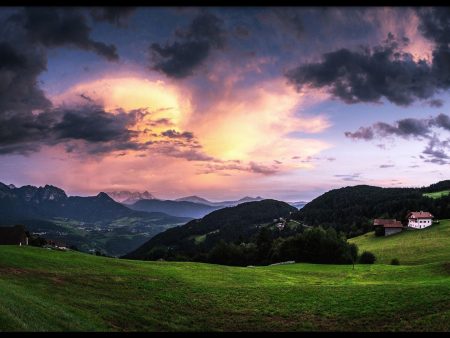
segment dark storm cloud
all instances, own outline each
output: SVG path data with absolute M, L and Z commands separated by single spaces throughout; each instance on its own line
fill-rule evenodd
M 32 143 L 47 134 L 47 125 L 53 120 L 50 114 L 33 114 L 33 110 L 37 111 L 51 108 L 51 103 L 37 84 L 40 73 L 46 70 L 46 57 L 44 52 L 39 49 L 28 48 L 21 39 L 15 40 L 3 35 L 0 44 L 0 153 L 32 151 L 40 147 Z
M 430 123 L 431 125 L 439 127 L 450 131 L 450 117 L 444 114 L 439 114 L 436 118 L 432 119 Z
M 82 93 L 81 95 L 80 93 L 80 97 L 89 102 L 93 103 L 94 101 L 92 98 Z
M 358 51 L 343 49 L 324 54 L 321 61 L 302 65 L 287 72 L 287 79 L 300 90 L 305 86 L 316 88 L 328 87 L 332 95 L 347 103 L 370 102 L 379 102 L 383 97 L 396 104 L 406 106 L 418 99 L 426 99 L 430 97 L 442 86 L 435 81 L 432 68 L 425 60 L 415 62 L 411 54 L 400 51 L 399 46 L 407 43 L 407 40 L 397 41 L 391 33 L 383 44 L 372 49 L 368 48 Z
M 0 120 L 6 114 L 10 115 L 15 113 L 20 114 L 24 114 L 31 106 L 34 109 L 43 109 L 50 106 L 50 102 L 45 96 L 43 92 L 37 85 L 37 79 L 41 72 L 45 71 L 47 62 L 44 54 L 41 50 L 27 48 L 19 42 L 13 41 L 0 41 Z
M 347 103 L 370 102 L 379 102 L 383 98 L 397 105 L 407 106 L 417 100 L 425 100 L 442 90 L 448 90 L 450 86 L 450 7 L 444 7 L 428 8 L 415 9 L 419 19 L 418 30 L 428 39 L 435 44 L 432 54 L 432 59 L 430 63 L 424 60 L 414 61 L 411 54 L 403 52 L 401 48 L 410 42 L 406 36 L 397 41 L 390 32 L 388 38 L 383 45 L 361 51 L 352 51 L 348 49 L 342 49 L 324 54 L 321 61 L 302 65 L 287 72 L 286 76 L 292 84 L 296 85 L 299 90 L 305 86 L 316 88 L 327 87 L 333 96 L 342 100 Z M 435 107 L 442 107 L 442 100 L 429 100 L 428 105 Z
M 186 146 L 182 144 L 166 144 L 166 145 L 155 147 L 154 151 L 167 156 L 186 159 L 188 161 L 219 161 L 216 159 L 206 154 L 198 149 L 193 149 Z
M 111 60 L 117 59 L 116 48 L 90 39 L 90 30 L 81 11 L 75 8 L 48 8 L 31 7 L 23 9 L 19 9 L 3 20 L 0 35 L 0 154 L 15 153 L 26 154 L 37 151 L 44 145 L 51 145 L 62 142 L 67 143 L 81 139 L 88 144 L 109 144 L 110 148 L 127 149 L 136 147 L 131 140 L 132 135 L 126 128 L 127 122 L 124 114 L 111 115 L 101 110 L 84 109 L 68 111 L 54 108 L 39 86 L 39 77 L 47 68 L 47 59 L 46 48 L 64 46 L 70 46 L 93 51 Z M 66 144 L 69 151 L 80 146 Z M 136 118 L 139 114 L 131 114 L 129 118 Z M 83 96 L 88 101 L 89 97 Z
M 443 106 L 443 104 L 444 104 L 442 100 L 436 99 L 432 99 L 434 100 L 430 100 L 426 102 L 430 107 L 439 108 Z
M 249 165 L 249 171 L 255 173 L 259 173 L 265 175 L 270 175 L 274 174 L 279 171 L 275 168 L 271 166 L 268 166 L 260 164 L 254 162 L 250 162 Z
M 87 109 L 71 111 L 64 111 L 58 114 L 62 116 L 62 120 L 51 129 L 57 139 L 79 139 L 94 143 L 97 142 L 120 141 L 127 141 L 137 134 L 127 129 L 128 126 L 137 123 L 134 114 L 129 115 L 125 113 L 114 114 L 108 113 L 99 108 L 95 109 Z
M 153 121 L 149 124 L 152 126 L 165 126 L 170 127 L 168 126 L 173 126 L 174 124 L 170 119 L 166 118 L 160 118 L 160 119 Z
M 177 78 L 184 78 L 193 74 L 195 69 L 199 67 L 208 57 L 212 50 L 223 48 L 225 41 L 225 35 L 222 20 L 210 13 L 202 13 L 193 20 L 186 31 L 177 30 L 176 35 L 179 40 L 171 44 L 166 43 L 163 47 L 158 43 L 153 43 L 150 47 L 153 58 L 153 64 L 152 69 L 159 71 L 170 77 Z
M 119 60 L 115 46 L 92 40 L 90 36 L 91 28 L 88 26 L 86 18 L 81 11 L 75 8 L 39 7 L 26 7 L 24 10 L 11 17 L 11 20 L 20 24 L 25 31 L 28 39 L 31 43 L 41 44 L 47 47 L 73 46 L 81 49 L 93 51 L 111 61 Z
M 301 11 L 297 8 L 291 8 L 287 7 L 285 8 L 277 8 L 273 9 L 275 15 L 286 28 L 290 30 L 298 37 L 302 37 L 304 33 L 305 29 L 303 21 L 301 15 Z
M 174 130 L 167 130 L 163 132 L 162 131 L 161 135 L 170 138 L 179 138 L 188 140 L 192 140 L 194 137 L 193 133 L 191 132 L 185 132 L 181 133 Z
M 392 134 L 404 137 L 412 136 L 416 137 L 423 136 L 427 136 L 430 132 L 430 120 L 417 119 L 413 118 L 406 118 L 396 122 L 396 126 L 392 126 L 388 124 L 380 122 L 374 125 L 374 129 L 382 136 L 388 136 Z
M 355 132 L 344 132 L 345 136 L 353 139 L 372 140 L 376 135 L 379 137 L 394 136 L 398 136 L 406 138 L 410 137 L 421 138 L 428 138 L 434 127 L 445 129 L 450 131 L 450 117 L 444 114 L 440 114 L 433 118 L 424 119 L 408 118 L 396 121 L 394 125 L 389 124 L 382 122 L 378 122 L 368 127 L 361 127 Z
M 435 42 L 435 43 L 444 45 L 450 43 L 450 7 L 437 7 L 433 8 L 427 7 L 429 8 L 418 8 L 416 12 L 420 20 L 420 23 L 418 27 L 419 31 L 427 38 Z
M 340 178 L 344 181 L 361 181 L 359 180 L 361 173 L 355 173 L 353 174 L 337 174 L 333 176 L 339 178 Z
M 134 125 L 141 119 L 142 115 L 136 112 L 117 112 L 113 114 L 106 112 L 101 108 L 88 106 L 75 109 L 53 109 L 36 114 L 31 114 L 25 119 L 19 115 L 6 116 L 1 117 L 0 132 L 0 153 L 18 153 L 25 154 L 39 150 L 42 145 L 66 144 L 66 151 L 80 150 L 82 148 L 89 153 L 107 152 L 121 150 L 138 150 L 143 149 L 149 144 L 143 144 L 132 141 L 138 133 L 128 129 L 130 125 Z M 84 145 L 70 143 L 73 141 L 84 141 Z
M 199 173 L 202 174 L 209 174 L 213 173 L 221 175 L 229 175 L 220 172 L 227 171 L 234 171 L 247 172 L 265 175 L 272 175 L 278 172 L 277 166 L 269 166 L 251 161 L 247 164 L 242 163 L 238 160 L 222 161 L 218 160 L 214 160 L 215 163 L 208 163 L 204 165 L 202 169 Z
M 441 133 L 435 133 L 434 127 L 450 131 L 450 116 L 443 114 L 439 115 L 425 119 L 408 118 L 397 121 L 392 125 L 382 122 L 378 122 L 368 127 L 360 127 L 358 131 L 354 132 L 345 132 L 345 136 L 357 140 L 371 140 L 376 137 L 381 138 L 392 136 L 397 136 L 406 139 L 414 138 L 418 140 L 427 139 L 427 145 L 421 156 L 420 158 L 428 162 L 439 164 L 445 164 L 450 163 L 447 152 L 450 151 L 450 141 L 438 139 Z
M 355 132 L 345 132 L 345 136 L 354 139 L 359 139 L 370 140 L 374 138 L 374 134 L 372 128 L 370 127 L 361 127 Z
M 445 165 L 450 163 L 450 156 L 445 152 L 450 150 L 449 144 L 449 140 L 443 141 L 439 140 L 436 136 L 430 139 L 428 144 L 424 151 L 421 153 L 425 155 L 420 157 L 426 160 L 424 161 L 441 165 Z
M 129 7 L 123 6 L 119 7 L 110 6 L 106 7 L 95 7 L 91 9 L 91 15 L 94 20 L 101 21 L 106 21 L 112 24 L 114 24 L 120 27 L 125 26 L 127 22 L 133 13 L 137 9 L 134 7 Z
M 438 7 L 436 8 L 421 8 L 417 9 L 417 13 L 420 19 L 419 29 L 425 37 L 434 42 L 436 46 L 432 53 L 433 59 L 433 66 L 435 75 L 437 80 L 442 87 L 446 88 L 450 88 L 450 50 L 448 45 L 450 42 L 450 7 Z
M 53 114 L 43 113 L 38 115 L 26 114 L 0 114 L 0 154 L 11 153 L 28 153 L 33 151 L 37 151 L 40 147 L 40 142 L 48 137 L 50 133 L 50 125 L 55 122 Z

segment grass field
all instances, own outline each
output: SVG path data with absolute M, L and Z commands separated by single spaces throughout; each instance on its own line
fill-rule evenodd
M 444 191 L 429 193 L 424 193 L 423 196 L 429 197 L 435 199 L 440 198 L 445 195 L 448 195 L 450 192 L 450 190 L 444 190 Z
M 267 267 L 231 267 L 198 263 L 148 262 L 114 259 L 73 252 L 63 252 L 31 247 L 0 246 L 0 331 L 236 331 L 312 331 L 394 331 L 399 330 L 450 331 L 450 264 L 442 262 L 415 266 L 365 265 L 341 265 L 292 264 Z
M 418 230 L 412 229 L 405 230 L 400 233 L 385 237 L 376 237 L 373 232 L 354 238 L 350 239 L 349 242 L 357 244 L 360 253 L 365 250 L 373 252 L 377 258 L 377 263 L 389 264 L 392 258 L 398 258 L 401 264 L 420 264 L 444 261 L 450 262 L 450 220 L 441 220 L 439 224 L 432 225 L 428 228 Z

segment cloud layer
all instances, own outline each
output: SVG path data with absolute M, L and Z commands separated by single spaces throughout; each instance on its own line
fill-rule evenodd
M 442 113 L 437 116 L 423 119 L 413 118 L 408 118 L 399 120 L 392 124 L 382 122 L 378 122 L 368 127 L 360 127 L 356 132 L 345 132 L 345 136 L 354 140 L 362 140 L 369 141 L 376 138 L 381 139 L 388 137 L 399 137 L 405 139 L 427 140 L 427 145 L 420 158 L 428 162 L 439 164 L 450 164 L 450 158 L 447 153 L 450 149 L 450 139 L 443 139 L 444 135 L 441 131 L 450 132 L 450 117 Z
M 183 78 L 193 74 L 193 73 L 208 57 L 212 50 L 223 48 L 225 41 L 225 37 L 222 20 L 210 13 L 202 13 L 194 19 L 186 30 L 176 30 L 177 41 L 170 43 L 166 43 L 163 47 L 158 43 L 151 44 L 150 49 L 152 53 L 153 61 L 152 69 L 159 71 L 170 77 L 177 78 Z

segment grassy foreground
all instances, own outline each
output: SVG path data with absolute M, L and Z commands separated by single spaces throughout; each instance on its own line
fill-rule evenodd
M 450 262 L 450 220 L 441 220 L 439 224 L 436 224 L 424 229 L 409 229 L 400 233 L 385 237 L 376 237 L 373 232 L 357 237 L 350 239 L 349 242 L 357 244 L 360 252 L 367 250 L 373 252 L 377 258 L 377 263 L 389 264 L 392 258 L 398 258 L 401 264 L 420 264 L 447 261 Z
M 29 247 L 0 246 L 0 331 L 123 331 L 217 331 L 230 330 L 275 331 L 310 330 L 381 331 L 399 330 L 450 331 L 450 263 L 442 262 L 416 266 L 364 265 L 348 266 L 304 264 L 281 265 L 268 267 L 230 267 L 197 263 L 145 262 L 114 259 L 73 252 L 61 252 Z

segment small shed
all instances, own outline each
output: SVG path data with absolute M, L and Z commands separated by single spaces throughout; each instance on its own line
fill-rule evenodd
M 383 228 L 383 230 L 384 236 L 388 236 L 402 231 L 403 230 L 403 226 L 401 222 L 394 219 L 375 219 L 374 222 L 374 226 L 378 227 Z
M 0 229 L 0 245 L 28 245 L 28 237 L 26 233 L 25 227 L 22 225 L 16 225 L 14 226 L 1 226 Z

